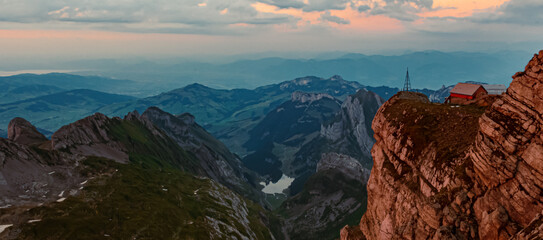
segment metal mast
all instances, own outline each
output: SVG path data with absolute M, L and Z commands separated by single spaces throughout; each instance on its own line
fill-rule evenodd
M 404 86 L 403 91 L 409 91 L 411 90 L 411 86 L 409 74 L 408 67 L 407 70 Z

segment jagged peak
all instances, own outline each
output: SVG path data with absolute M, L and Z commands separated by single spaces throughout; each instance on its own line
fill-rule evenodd
M 187 125 L 191 125 L 195 123 L 195 118 L 192 114 L 188 113 L 178 114 L 180 115 L 174 115 L 163 110 L 155 106 L 152 106 L 145 110 L 144 113 L 140 116 L 148 118 L 150 116 L 167 116 L 171 118 L 176 118 L 182 121 Z
M 176 117 L 184 122 L 184 123 L 188 125 L 192 125 L 195 124 L 195 116 L 189 113 L 185 113 L 181 114 L 176 116 Z
M 133 111 L 128 113 L 124 118 L 126 120 L 139 120 L 141 116 L 137 110 L 135 110 Z
M 24 119 L 19 117 L 16 117 L 9 122 L 8 129 L 8 139 L 21 144 L 30 145 L 38 144 L 44 142 L 49 140 L 35 128 L 31 123 Z
M 62 127 L 52 135 L 51 142 L 53 149 L 62 149 L 76 145 L 88 145 L 92 143 L 102 142 L 106 142 L 110 140 L 107 133 L 107 123 L 112 120 L 102 113 L 97 113 Z
M 330 80 L 333 81 L 346 81 L 339 75 L 335 75 L 331 77 Z
M 312 102 L 320 100 L 324 98 L 326 98 L 334 100 L 334 96 L 333 98 L 331 95 L 324 93 L 309 93 L 297 91 L 295 92 L 293 92 L 291 96 L 291 101 L 296 102 L 305 103 Z

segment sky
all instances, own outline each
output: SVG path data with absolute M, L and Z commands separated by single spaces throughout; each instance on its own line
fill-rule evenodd
M 1 59 L 47 58 L 87 58 L 144 56 L 155 57 L 228 55 L 273 52 L 328 52 L 337 51 L 371 53 L 384 53 L 398 51 L 438 50 L 449 51 L 491 51 L 520 49 L 535 52 L 543 43 L 543 1 L 539 0 L 154 0 L 0 0 L 0 55 Z

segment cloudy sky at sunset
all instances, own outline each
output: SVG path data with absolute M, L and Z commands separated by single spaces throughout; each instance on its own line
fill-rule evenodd
M 0 53 L 3 58 L 33 56 L 103 57 L 126 56 L 178 56 L 204 54 L 234 54 L 260 52 L 312 52 L 341 51 L 375 53 L 399 50 L 420 50 L 433 49 L 449 51 L 462 50 L 470 51 L 533 47 L 543 42 L 543 1 L 539 0 L 158 0 L 154 1 L 130 0 L 0 0 Z

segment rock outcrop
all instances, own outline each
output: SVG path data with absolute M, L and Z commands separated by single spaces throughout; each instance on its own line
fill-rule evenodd
M 334 97 L 331 96 L 331 95 L 323 93 L 308 93 L 296 91 L 297 92 L 292 93 L 291 101 L 295 102 L 306 103 L 310 103 L 325 98 L 332 99 L 333 101 Z
M 506 94 L 499 97 L 486 109 L 475 105 L 459 107 L 428 103 L 427 99 L 415 93 L 401 93 L 393 97 L 383 105 L 373 121 L 376 143 L 372 150 L 374 164 L 368 184 L 368 209 L 360 223 L 360 229 L 367 239 L 523 239 L 541 238 L 543 201 L 543 128 L 543 50 L 529 62 L 524 72 L 517 73 Z M 357 234 L 347 226 L 342 232 L 343 239 L 360 239 L 363 237 L 349 237 Z
M 260 185 L 256 182 L 251 182 L 244 176 L 250 176 L 256 180 L 255 174 L 242 166 L 240 157 L 230 152 L 227 147 L 195 122 L 194 116 L 188 113 L 175 116 L 155 107 L 149 107 L 141 116 L 137 116 L 141 121 L 150 123 L 160 129 L 184 149 L 194 154 L 199 161 L 199 165 L 204 172 L 206 176 L 253 200 L 258 202 L 261 198 Z
M 63 150 L 83 156 L 94 156 L 103 157 L 125 163 L 129 160 L 128 158 L 127 149 L 121 144 L 113 139 L 110 133 L 112 125 L 115 125 L 113 120 L 100 113 L 98 113 L 62 127 L 51 136 L 51 147 L 55 150 Z M 114 120 L 118 122 L 119 118 Z
M 285 226 L 289 236 L 293 239 L 334 239 L 338 237 L 337 229 L 361 217 L 366 206 L 365 202 L 366 196 L 365 192 L 358 191 L 358 189 L 363 188 L 369 176 L 369 170 L 365 169 L 357 160 L 349 156 L 333 153 L 323 154 L 317 168 L 317 172 L 310 177 L 305 184 L 304 189 L 298 194 L 284 202 L 278 212 L 284 212 L 287 217 Z
M 329 170 L 334 170 L 342 172 L 346 176 L 353 179 L 361 180 L 365 183 L 369 179 L 370 171 L 362 166 L 357 160 L 349 156 L 335 153 L 327 153 L 322 155 L 321 159 L 317 165 L 317 172 L 323 172 Z
M 301 190 L 298 186 L 302 185 L 311 174 L 314 174 L 318 162 L 321 160 L 322 154 L 336 153 L 356 159 L 366 169 L 371 169 L 372 163 L 370 150 L 375 141 L 371 127 L 371 122 L 380 106 L 383 104 L 384 100 L 375 93 L 360 88 L 355 94 L 348 96 L 334 116 L 320 126 L 319 135 L 310 141 L 302 145 L 299 151 L 295 153 L 295 157 L 291 164 L 295 173 L 300 177 L 296 179 L 290 188 L 291 193 L 296 194 Z
M 355 94 L 348 97 L 343 103 L 340 111 L 332 122 L 321 127 L 320 135 L 327 139 L 339 153 L 349 154 L 358 158 L 360 162 L 365 163 L 364 167 L 371 168 L 371 158 L 370 151 L 375 141 L 373 137 L 373 131 L 371 128 L 371 121 L 377 112 L 379 108 L 385 101 L 375 93 L 362 89 Z M 354 149 L 358 153 L 353 153 Z
M 532 221 L 543 209 L 543 74 L 543 50 L 539 55 L 535 55 L 526 67 L 524 72 L 520 72 L 514 75 L 514 79 L 506 93 L 502 98 L 494 102 L 490 109 L 479 120 L 480 130 L 477 136 L 476 141 L 469 155 L 473 162 L 475 173 L 474 180 L 481 185 L 481 192 L 477 191 L 475 193 L 480 196 L 475 202 L 474 207 L 475 213 L 480 226 L 480 237 L 490 236 L 509 237 L 529 225 Z M 495 212 L 501 213 L 496 216 Z
M 15 118 L 10 121 L 8 127 L 8 139 L 21 144 L 28 145 L 38 145 L 49 140 L 35 128 L 31 123 L 26 120 L 22 118 Z
M 311 165 L 308 169 L 303 161 L 295 162 L 296 155 L 304 145 L 319 136 L 321 125 L 333 118 L 340 109 L 341 101 L 332 97 L 329 94 L 293 92 L 291 101 L 286 101 L 266 115 L 254 128 L 249 131 L 249 137 L 247 141 L 243 146 L 251 152 L 243 158 L 243 163 L 250 169 L 266 177 L 275 182 L 281 178 L 283 174 L 296 179 L 307 171 L 314 173 L 316 164 L 320 158 L 320 153 L 314 158 L 310 160 Z

